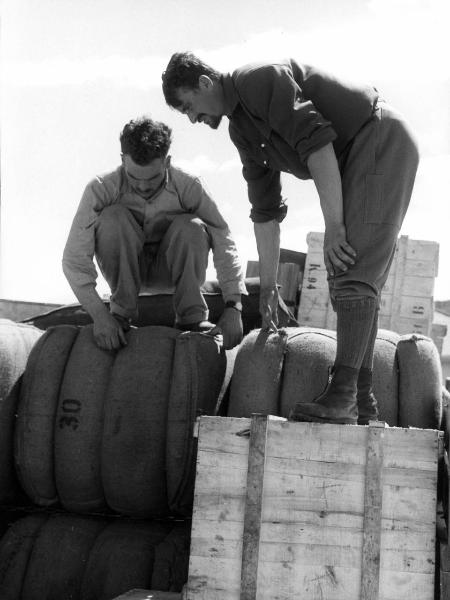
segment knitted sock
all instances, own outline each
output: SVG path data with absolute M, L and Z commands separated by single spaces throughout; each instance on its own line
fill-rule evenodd
M 337 327 L 337 349 L 335 361 L 335 365 L 343 365 L 354 368 L 359 370 L 368 347 L 369 338 L 373 332 L 374 317 L 377 307 L 377 301 L 375 298 L 364 296 L 358 297 L 340 297 L 336 299 Z
M 379 310 L 378 307 L 375 311 L 372 327 L 367 344 L 367 348 L 362 361 L 361 367 L 373 370 L 373 364 L 374 350 L 378 329 L 378 318 Z

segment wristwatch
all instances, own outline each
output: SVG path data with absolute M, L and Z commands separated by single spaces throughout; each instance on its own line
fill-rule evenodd
M 225 308 L 233 308 L 239 312 L 242 312 L 242 303 L 238 301 L 230 300 L 225 303 Z

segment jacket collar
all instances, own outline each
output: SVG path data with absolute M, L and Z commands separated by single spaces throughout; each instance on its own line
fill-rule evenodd
M 221 81 L 223 88 L 225 100 L 226 112 L 227 117 L 230 118 L 235 109 L 239 102 L 239 99 L 231 74 L 223 74 Z
M 237 72 L 234 72 L 233 75 L 228 74 L 223 76 L 222 82 L 224 93 L 227 112 L 226 114 L 230 120 L 238 104 L 240 104 L 246 115 L 264 138 L 269 139 L 271 134 L 272 129 L 268 123 L 252 114 L 243 101 L 240 96 L 235 83 L 235 79 Z

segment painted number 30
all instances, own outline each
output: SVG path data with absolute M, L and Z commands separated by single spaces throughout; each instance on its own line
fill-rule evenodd
M 59 419 L 59 428 L 69 427 L 73 430 L 77 429 L 79 425 L 79 419 L 78 417 L 81 410 L 81 401 L 76 399 L 65 399 L 62 403 L 62 412 L 64 413 Z

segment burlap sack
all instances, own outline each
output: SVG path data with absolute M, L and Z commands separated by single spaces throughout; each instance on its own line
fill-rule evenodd
M 189 520 L 182 522 L 176 522 L 171 532 L 156 546 L 151 585 L 152 590 L 180 592 L 188 577 L 191 524 Z
M 280 385 L 288 337 L 287 330 L 281 329 L 275 334 L 258 329 L 250 332 L 243 340 L 237 353 L 232 379 L 228 417 L 249 417 L 254 413 L 277 415 L 279 411 Z
M 41 511 L 19 519 L 14 522 L 0 540 L 0 600 L 109 600 L 135 588 L 149 589 L 157 583 L 159 589 L 179 592 L 186 581 L 189 556 L 190 522 L 140 520 L 123 517 L 105 518 L 56 512 L 48 513 Z
M 22 486 L 28 496 L 33 502 L 42 506 L 48 506 L 56 503 L 58 499 L 54 476 L 54 437 L 55 417 L 61 383 L 72 346 L 78 334 L 77 327 L 67 325 L 50 328 L 38 341 L 31 352 L 21 387 L 16 428 L 14 437 L 16 470 Z
M 336 351 L 336 335 L 334 331 L 311 328 L 301 327 L 290 329 L 284 366 L 281 388 L 280 416 L 288 417 L 291 409 L 298 402 L 312 402 L 324 389 L 327 383 L 329 371 L 333 364 Z
M 168 405 L 166 466 L 169 508 L 179 514 L 190 515 L 192 508 L 196 462 L 196 440 L 193 436 L 193 430 L 196 417 L 201 414 L 214 415 L 218 410 L 218 399 L 222 391 L 227 387 L 233 368 L 236 351 L 224 351 L 222 345 L 214 338 L 206 334 L 186 332 L 177 337 L 176 343 Z
M 42 335 L 42 331 L 32 326 L 17 323 L 7 319 L 0 319 L 0 503 L 12 502 L 19 495 L 19 487 L 14 473 L 13 444 L 13 434 L 21 381 L 31 349 Z
M 397 344 L 400 338 L 400 335 L 392 331 L 380 329 L 377 334 L 374 352 L 373 389 L 377 402 L 379 414 L 379 420 L 384 421 L 391 426 L 398 426 L 398 412 L 399 382 L 397 352 Z
M 128 334 L 128 345 L 117 353 L 105 400 L 101 458 L 101 468 L 103 488 L 108 506 L 119 513 L 143 517 L 161 515 L 167 513 L 166 455 L 167 408 L 172 374 L 176 338 L 180 333 L 170 328 L 153 326 L 133 329 Z
M 79 600 L 106 600 L 115 598 L 120 594 L 134 588 L 150 589 L 156 546 L 163 541 L 170 532 L 171 528 L 170 523 L 146 521 L 129 521 L 123 518 L 111 523 L 98 535 L 92 548 L 85 569 Z
M 104 507 L 105 503 L 102 484 L 100 460 L 104 417 L 104 402 L 114 362 L 115 354 L 101 349 L 95 344 L 91 325 L 82 328 L 73 346 L 65 369 L 57 407 L 54 431 L 54 454 L 56 486 L 60 502 L 65 509 L 75 512 L 84 512 L 98 510 Z
M 298 402 L 311 402 L 324 390 L 327 383 L 329 371 L 333 365 L 336 351 L 336 332 L 323 329 L 303 327 L 293 328 L 289 327 L 284 330 L 283 343 L 278 336 L 264 334 L 259 330 L 255 330 L 244 339 L 238 351 L 231 387 L 231 398 L 229 416 L 248 417 L 257 412 L 288 417 L 291 409 Z M 401 337 L 393 332 L 380 330 L 376 339 L 374 355 L 374 392 L 378 402 L 381 419 L 393 426 L 398 425 L 398 385 L 397 342 Z
M 74 515 L 60 514 L 49 515 L 49 517 L 36 536 L 27 566 L 20 598 L 24 600 L 40 600 L 53 598 L 61 600 L 80 599 L 80 590 L 91 549 L 97 537 L 104 528 L 106 524 L 99 519 L 81 518 Z
M 428 337 L 415 333 L 401 336 L 397 346 L 397 351 L 400 377 L 399 382 L 399 426 L 404 427 L 413 427 L 439 429 L 442 416 L 442 370 L 438 351 L 433 341 Z
M 44 525 L 47 519 L 47 515 L 43 514 L 34 514 L 18 520 L 12 524 L 0 540 L 0 598 L 3 600 L 17 600 L 23 597 L 21 593 L 26 572 L 27 567 L 34 544 L 40 530 Z

